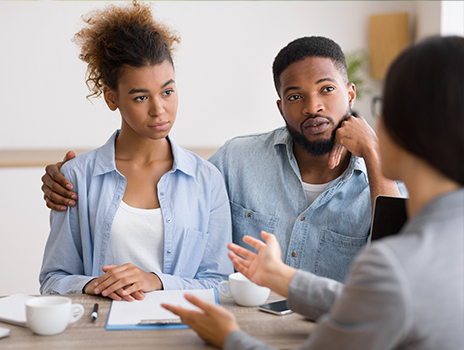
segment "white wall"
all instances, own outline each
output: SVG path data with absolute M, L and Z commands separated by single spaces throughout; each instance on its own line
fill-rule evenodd
M 0 168 L 0 295 L 19 293 L 38 294 L 38 279 L 44 247 L 48 234 L 48 216 L 49 210 L 45 207 L 40 188 L 41 184 L 40 179 L 44 172 L 43 168 Z
M 237 135 L 270 130 L 283 124 L 275 106 L 276 94 L 272 83 L 271 64 L 277 52 L 291 40 L 306 35 L 321 35 L 333 38 L 347 52 L 368 47 L 368 18 L 370 14 L 389 12 L 409 12 L 414 22 L 417 3 L 400 1 L 284 2 L 172 2 L 155 2 L 154 11 L 157 16 L 178 30 L 183 39 L 177 54 L 177 81 L 180 94 L 178 120 L 172 133 L 178 143 L 186 147 L 217 147 L 227 139 Z M 0 119 L 0 149 L 23 148 L 89 148 L 101 145 L 119 124 L 118 115 L 109 113 L 100 100 L 92 104 L 85 99 L 87 93 L 84 81 L 85 66 L 77 59 L 77 50 L 69 40 L 78 28 L 79 17 L 90 9 L 103 6 L 101 2 L 16 2 L 0 1 Z M 48 212 L 43 203 L 40 188 L 40 179 L 44 169 L 36 168 L 0 169 L 0 294 L 27 293 L 38 293 L 38 276 L 44 244 L 48 233 Z M 370 99 L 367 95 L 364 101 L 358 101 L 356 109 L 370 119 Z M 373 94 L 379 94 L 380 83 L 369 80 Z M 433 25 L 441 18 L 434 18 L 429 25 Z
M 271 67 L 274 57 L 282 47 L 295 38 L 307 35 L 324 35 L 332 38 L 340 44 L 345 51 L 367 48 L 368 37 L 367 26 L 369 13 L 412 11 L 413 6 L 411 2 L 355 1 L 262 2 L 222 1 L 195 2 L 164 1 L 154 3 L 153 9 L 156 17 L 178 30 L 183 40 L 177 53 L 177 80 L 180 97 L 178 119 L 172 133 L 179 144 L 188 147 L 218 147 L 226 140 L 237 135 L 270 130 L 284 124 L 275 105 L 276 95 L 273 85 Z M 0 94 L 2 101 L 2 127 L 0 131 L 0 149 L 24 148 L 93 148 L 102 144 L 119 124 L 119 114 L 110 112 L 101 100 L 90 102 L 86 100 L 87 91 L 84 82 L 85 65 L 77 58 L 78 48 L 70 41 L 80 24 L 80 16 L 94 8 L 104 6 L 105 2 L 83 1 L 33 2 L 0 1 L 0 38 L 2 54 L 0 58 Z M 360 113 L 370 119 L 369 98 L 356 106 Z
M 440 34 L 441 26 L 441 11 L 442 3 L 439 1 L 418 1 L 415 5 L 415 10 L 417 14 L 417 19 L 415 25 L 415 36 L 416 40 L 421 40 L 427 37 Z
M 441 11 L 441 19 L 440 34 L 445 36 L 446 35 L 459 35 L 464 36 L 464 1 L 443 1 Z

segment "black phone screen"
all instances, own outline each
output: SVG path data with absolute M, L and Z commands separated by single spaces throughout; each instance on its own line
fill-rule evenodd
M 281 300 L 283 301 L 274 302 L 266 304 L 260 305 L 258 306 L 259 310 L 266 312 L 272 313 L 278 315 L 282 315 L 292 313 L 292 311 L 288 308 L 287 304 L 287 300 Z
M 406 204 L 406 198 L 383 196 L 377 196 L 375 203 L 371 232 L 371 240 L 376 240 L 389 235 L 398 233 L 400 231 L 407 219 Z

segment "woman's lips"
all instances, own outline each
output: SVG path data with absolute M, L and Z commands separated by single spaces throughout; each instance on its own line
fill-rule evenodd
M 148 125 L 149 127 L 155 130 L 163 130 L 167 128 L 169 124 L 169 122 L 165 121 L 163 122 L 156 123 L 154 124 Z
M 317 118 L 313 118 L 308 120 L 305 122 L 303 127 L 308 134 L 314 135 L 318 134 L 323 133 L 328 129 L 329 125 L 329 123 L 327 119 L 318 117 Z

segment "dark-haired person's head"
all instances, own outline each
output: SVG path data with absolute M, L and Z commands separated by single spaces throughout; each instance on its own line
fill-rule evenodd
M 355 86 L 348 83 L 347 69 L 344 55 L 339 45 L 327 38 L 314 36 L 300 38 L 293 41 L 281 50 L 276 57 L 273 66 L 274 81 L 280 100 L 277 101 L 277 105 L 295 145 L 314 157 L 324 156 L 330 153 L 333 148 L 336 132 L 346 118 L 351 115 L 351 110 L 356 98 Z
M 382 122 L 385 129 L 394 142 L 407 151 L 425 161 L 431 166 L 450 179 L 464 186 L 464 37 L 434 37 L 421 42 L 406 49 L 393 63 L 388 72 L 385 84 L 382 117 Z
M 304 37 L 296 39 L 280 50 L 277 56 L 275 57 L 272 69 L 275 87 L 279 96 L 281 97 L 280 90 L 281 86 L 280 77 L 283 71 L 289 67 L 292 63 L 303 60 L 308 57 L 314 57 L 329 58 L 339 70 L 341 75 L 345 79 L 345 83 L 348 84 L 348 79 L 347 68 L 344 54 L 340 46 L 335 42 L 329 38 L 317 36 L 313 36 L 309 37 Z

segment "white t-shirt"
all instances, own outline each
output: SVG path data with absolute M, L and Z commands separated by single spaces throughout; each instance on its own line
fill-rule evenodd
M 160 208 L 156 209 L 143 209 L 131 207 L 122 201 L 115 217 L 111 229 L 106 260 L 106 264 L 122 265 L 130 262 L 141 269 L 148 272 L 163 273 L 164 230 L 163 217 Z
M 330 182 L 322 184 L 311 184 L 303 182 L 303 188 L 307 199 L 307 203 L 309 207 L 314 201 L 324 190 L 328 185 Z

